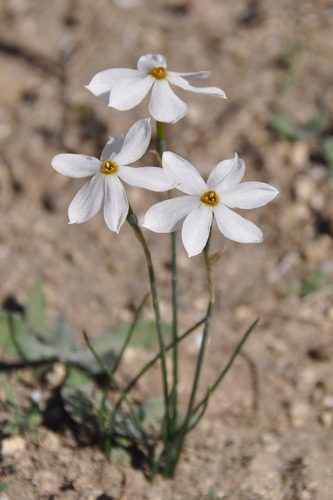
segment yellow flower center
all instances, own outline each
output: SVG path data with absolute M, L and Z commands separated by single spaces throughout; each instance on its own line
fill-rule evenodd
M 109 175 L 110 174 L 114 174 L 118 169 L 117 165 L 109 160 L 108 160 L 101 164 L 100 168 L 100 172 L 103 174 Z
M 165 78 L 167 73 L 165 68 L 161 66 L 159 67 L 155 67 L 150 70 L 150 74 L 153 76 L 158 79 L 162 79 Z
M 208 191 L 204 193 L 200 199 L 200 201 L 201 201 L 206 204 L 212 206 L 217 205 L 219 201 L 219 198 L 215 191 Z

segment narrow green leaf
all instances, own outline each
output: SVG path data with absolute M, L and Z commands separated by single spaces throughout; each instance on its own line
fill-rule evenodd
M 120 350 L 131 324 L 129 323 L 124 323 L 107 332 L 92 342 L 94 348 L 98 354 L 112 350 Z M 129 345 L 146 349 L 150 349 L 155 348 L 158 344 L 158 339 L 155 321 L 139 320 L 137 324 Z M 168 324 L 163 324 L 164 336 L 165 340 L 171 337 L 171 326 Z
M 42 291 L 41 280 L 37 280 L 30 289 L 27 306 L 26 307 L 26 316 L 28 325 L 30 330 L 37 336 L 41 339 L 45 341 L 50 341 L 52 337 L 52 333 L 48 325 L 46 312 L 44 299 Z

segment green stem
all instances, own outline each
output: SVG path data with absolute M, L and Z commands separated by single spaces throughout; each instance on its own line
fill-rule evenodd
M 170 408 L 170 426 L 171 424 L 170 432 L 171 436 L 176 431 L 177 419 L 178 393 L 179 372 L 178 367 L 178 340 L 177 342 L 178 334 L 178 283 L 177 260 L 176 232 L 171 232 L 171 279 L 172 301 L 172 309 L 173 313 L 172 322 L 172 336 L 174 345 L 173 352 L 173 382 L 169 400 Z M 156 149 L 162 162 L 162 156 L 166 149 L 165 127 L 165 123 L 156 121 L 157 134 Z
M 104 362 L 94 349 L 85 331 L 83 331 L 84 338 L 87 345 L 89 349 L 99 364 L 103 369 L 108 376 L 111 381 L 121 395 L 123 400 L 125 401 L 128 407 L 136 426 L 142 437 L 143 444 L 145 445 L 148 450 L 150 450 L 151 446 L 147 438 L 145 431 L 144 431 L 140 420 L 134 408 L 127 395 L 121 386 L 118 382 L 114 375 L 108 368 Z
M 132 387 L 136 386 L 135 385 L 148 369 L 156 363 L 161 356 L 161 353 L 158 353 L 149 361 L 131 381 L 125 389 L 126 393 L 130 391 Z M 204 318 L 198 322 L 180 336 L 178 337 L 177 342 L 177 343 L 181 341 L 185 338 L 196 329 L 204 323 L 206 318 Z M 174 348 L 174 341 L 167 346 L 166 347 L 166 352 L 173 348 Z
M 167 151 L 166 150 L 165 127 L 165 123 L 164 122 L 160 122 L 156 121 L 157 134 L 156 149 L 160 157 L 161 158 L 162 158 L 163 152 Z
M 163 334 L 161 317 L 155 275 L 150 251 L 141 229 L 138 223 L 137 219 L 130 206 L 127 219 L 143 249 L 145 256 L 148 270 L 153 306 L 155 314 L 155 318 L 161 357 L 161 362 L 162 378 L 164 398 L 165 408 L 165 413 L 164 438 L 165 444 L 168 440 L 169 422 L 169 410 L 168 412 L 169 404 L 167 375 L 166 360 L 166 352 Z
M 177 261 L 176 234 L 174 231 L 171 235 L 172 261 L 172 308 L 173 312 L 172 329 L 172 337 L 174 345 L 173 352 L 173 384 L 171 396 L 172 398 L 171 405 L 172 403 L 172 434 L 176 431 L 177 421 L 178 392 L 179 373 L 178 372 L 178 284 Z
M 128 345 L 138 322 L 139 318 L 143 308 L 149 297 L 149 293 L 147 293 L 144 297 L 139 307 L 136 312 L 133 320 L 131 325 L 129 329 L 124 343 L 113 367 L 112 371 L 114 374 L 116 370 L 120 364 L 124 353 L 126 348 Z
M 166 477 L 173 477 L 182 451 L 187 433 L 192 426 L 191 419 L 193 412 L 193 408 L 202 368 L 207 344 L 212 315 L 215 302 L 215 289 L 213 281 L 212 270 L 209 254 L 211 231 L 208 240 L 204 250 L 204 256 L 207 274 L 209 289 L 209 300 L 202 339 L 194 378 L 186 416 L 184 422 L 178 432 L 178 444 L 175 450 L 171 450 L 170 456 L 167 457 L 166 472 Z
M 192 413 L 194 415 L 204 404 L 204 409 L 206 409 L 208 401 L 211 395 L 215 390 L 226 375 L 230 369 L 234 362 L 236 358 L 239 354 L 243 346 L 247 340 L 249 336 L 258 323 L 260 318 L 257 318 L 250 326 L 244 335 L 234 351 L 230 359 L 225 367 L 214 383 L 207 391 L 206 395 L 201 402 L 197 404 Z M 202 418 L 204 412 L 201 412 L 199 420 Z

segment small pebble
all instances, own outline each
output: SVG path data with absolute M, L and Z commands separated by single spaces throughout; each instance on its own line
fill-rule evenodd
M 15 455 L 21 453 L 25 450 L 26 446 L 26 442 L 24 438 L 21 436 L 13 436 L 11 437 L 5 438 L 2 442 L 2 454 L 6 456 L 7 455 Z

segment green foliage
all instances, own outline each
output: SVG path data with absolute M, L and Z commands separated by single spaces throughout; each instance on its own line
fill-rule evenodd
M 51 341 L 52 337 L 52 332 L 48 325 L 47 316 L 46 312 L 44 299 L 40 280 L 37 280 L 33 285 L 30 290 L 26 307 L 26 322 L 28 327 L 30 331 L 34 333 L 36 337 L 43 341 Z
M 5 423 L 2 430 L 5 434 L 16 435 L 26 431 L 33 433 L 37 435 L 38 433 L 37 427 L 42 423 L 42 415 L 36 402 L 32 401 L 28 408 L 21 408 L 18 403 L 14 391 L 10 385 L 6 385 L 5 391 L 6 393 L 6 408 L 12 417 L 14 421 Z
M 328 117 L 326 113 L 322 111 L 321 110 L 302 125 L 297 124 L 289 115 L 278 113 L 275 115 L 269 124 L 270 129 L 280 136 L 292 140 L 305 140 L 310 137 L 320 135 L 326 128 L 328 121 Z
M 299 124 L 289 115 L 281 113 L 276 113 L 268 125 L 268 128 L 280 137 L 293 141 L 306 141 L 311 140 L 311 146 L 314 151 L 315 155 L 320 157 L 321 161 L 329 167 L 328 176 L 333 177 L 333 137 L 325 135 L 325 131 L 329 123 L 329 119 L 328 114 L 324 111 L 318 111 L 316 114 L 303 124 Z
M 8 313 L 4 311 L 0 312 L 0 345 L 4 350 L 21 357 L 28 362 L 35 363 L 43 363 L 59 361 L 67 365 L 78 365 L 93 376 L 103 371 L 88 347 L 79 345 L 76 341 L 74 332 L 70 327 L 65 317 L 59 317 L 52 328 L 48 325 L 47 316 L 40 281 L 36 281 L 30 291 L 25 315 Z M 92 342 L 93 347 L 107 365 L 112 369 L 116 362 L 127 334 L 132 325 L 130 323 L 120 325 L 102 335 Z M 141 320 L 136 325 L 136 333 L 129 343 L 133 346 L 144 348 L 151 348 L 156 346 L 157 340 L 156 326 L 154 322 Z M 164 325 L 166 338 L 171 335 L 169 325 Z
M 294 286 L 289 290 L 289 295 L 304 297 L 319 290 L 321 288 L 325 286 L 333 286 L 333 282 L 327 278 L 322 270 L 319 269 L 307 275 L 303 280 L 300 285 Z
M 135 329 L 135 336 L 133 336 L 130 342 L 130 346 L 146 349 L 151 349 L 157 347 L 157 331 L 155 322 L 151 321 L 139 320 Z M 93 346 L 97 353 L 102 352 L 101 348 L 103 343 L 104 349 L 112 346 L 118 349 L 122 346 L 125 337 L 131 325 L 126 323 L 117 326 L 104 334 L 93 342 Z M 164 339 L 167 340 L 171 337 L 171 326 L 167 324 L 163 324 Z
M 326 163 L 332 168 L 333 168 L 333 138 L 331 137 L 325 137 L 321 142 L 321 149 L 323 157 Z
M 0 485 L 0 492 L 5 491 L 7 489 L 8 485 L 6 482 L 1 482 Z

